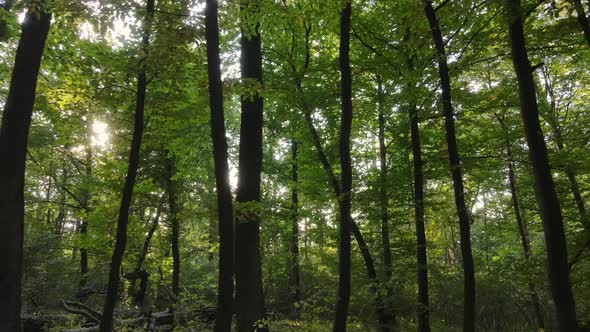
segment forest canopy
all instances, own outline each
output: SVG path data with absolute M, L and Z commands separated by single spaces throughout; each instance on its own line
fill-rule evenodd
M 420 331 L 590 331 L 590 153 L 590 1 L 574 0 L 77 0 L 0 0 L 0 332 L 25 331 Z

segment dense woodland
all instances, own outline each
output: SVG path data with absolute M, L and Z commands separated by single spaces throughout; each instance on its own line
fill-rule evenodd
M 0 105 L 3 111 L 0 135 L 0 331 L 380 331 L 590 331 L 590 155 L 590 1 L 574 0 L 117 0 L 0 0 Z

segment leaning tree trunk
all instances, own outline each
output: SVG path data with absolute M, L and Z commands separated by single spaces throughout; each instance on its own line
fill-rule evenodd
M 176 162 L 173 156 L 167 156 L 166 161 L 167 177 L 166 182 L 169 207 L 169 218 L 171 230 L 171 245 L 173 261 L 172 282 L 172 293 L 174 297 L 172 301 L 173 304 L 178 303 L 180 294 L 179 280 L 180 276 L 180 263 L 179 240 L 180 227 L 179 222 L 179 215 L 180 209 L 178 199 L 178 190 L 177 181 L 173 178 L 176 174 Z
M 28 142 L 28 137 L 36 91 L 37 80 L 43 52 L 50 24 L 51 15 L 46 11 L 46 1 L 40 1 L 40 10 L 29 10 L 22 25 L 22 32 L 17 50 L 9 89 L 3 114 L 0 135 L 0 197 L 0 259 L 2 266 L 0 273 L 0 331 L 21 331 L 20 315 L 21 307 L 21 287 L 24 227 L 24 186 L 26 153 Z
M 584 36 L 589 47 L 590 45 L 590 25 L 589 20 L 582 3 L 581 0 L 572 0 L 574 8 L 576 12 L 578 22 L 584 34 Z M 589 10 L 590 12 L 590 7 Z
M 289 280 L 289 289 L 291 309 L 290 314 L 290 318 L 293 320 L 300 318 L 300 306 L 301 294 L 300 277 L 299 254 L 299 222 L 298 207 L 299 203 L 298 192 L 298 142 L 294 137 L 291 142 L 292 163 L 291 176 L 292 183 L 291 196 L 291 205 L 292 211 L 290 251 L 289 268 L 290 275 Z
M 265 311 L 262 282 L 260 247 L 260 218 L 259 213 L 262 155 L 263 99 L 259 91 L 254 91 L 249 95 L 244 95 L 241 99 L 241 120 L 238 171 L 238 184 L 236 199 L 240 204 L 236 214 L 236 255 L 235 259 L 236 277 L 237 326 L 238 332 L 250 332 L 256 321 L 261 323 L 265 316 Z M 251 21 L 259 9 L 257 1 L 242 1 L 240 9 L 243 14 L 243 23 L 250 29 L 242 31 L 241 42 L 241 73 L 243 81 L 258 90 L 262 82 L 262 63 L 261 40 L 259 32 L 259 23 Z M 261 327 L 258 331 L 267 331 L 268 327 Z
M 305 62 L 299 74 L 296 69 L 292 64 L 293 75 L 297 77 L 295 87 L 298 94 L 302 102 L 301 106 L 304 113 L 304 118 L 319 159 L 325 171 L 334 194 L 339 205 L 341 202 L 339 199 L 341 191 L 341 187 L 340 182 L 336 176 L 323 148 L 319 134 L 314 125 L 311 114 L 313 109 L 305 100 L 305 95 L 302 84 L 303 77 L 309 67 L 311 57 L 310 54 L 310 42 L 309 38 L 311 31 L 311 25 L 305 25 L 306 34 L 305 35 Z M 374 293 L 377 304 L 377 313 L 380 322 L 387 322 L 387 315 L 379 304 L 382 302 L 381 295 L 378 291 L 378 281 L 374 262 L 371 253 L 363 236 L 351 215 L 349 216 L 351 231 L 359 247 L 367 273 L 367 276 L 371 282 L 371 291 Z
M 146 57 L 148 49 L 152 20 L 154 15 L 155 0 L 147 0 L 146 7 L 146 15 L 144 23 L 144 30 L 142 40 L 142 56 L 139 66 L 137 82 L 136 103 L 134 121 L 134 128 L 125 183 L 123 188 L 117 224 L 116 240 L 111 262 L 107 292 L 103 310 L 103 315 L 100 326 L 100 332 L 109 332 L 113 331 L 113 317 L 117 299 L 120 276 L 120 271 L 127 240 L 127 231 L 131 202 L 139 164 L 141 143 L 144 129 L 144 115 L 146 91 L 147 87 L 146 68 Z
M 526 260 L 529 260 L 531 254 L 530 241 L 521 215 L 518 197 L 516 187 L 516 179 L 514 169 L 514 163 L 512 157 L 511 150 L 509 146 L 506 147 L 506 152 L 508 160 L 508 176 L 512 202 L 520 238 L 524 256 Z M 528 286 L 532 301 L 539 330 L 544 330 L 544 321 L 542 311 L 540 304 L 540 300 L 533 283 L 529 281 Z
M 475 331 L 475 278 L 470 235 L 470 219 L 465 202 L 463 180 L 460 159 L 457 146 L 455 123 L 451 95 L 451 87 L 449 71 L 444 43 L 435 10 L 432 4 L 431 0 L 423 0 L 424 7 L 426 16 L 429 22 L 433 40 L 435 47 L 441 82 L 443 112 L 445 119 L 446 138 L 448 149 L 449 161 L 453 182 L 455 201 L 459 221 L 460 233 L 460 240 L 464 277 L 464 303 L 463 332 Z
M 339 275 L 338 293 L 336 305 L 336 310 L 333 328 L 334 332 L 345 331 L 350 297 L 351 259 L 350 255 L 351 251 L 350 237 L 351 209 L 352 170 L 350 152 L 350 141 L 352 122 L 352 79 L 351 75 L 349 51 L 350 36 L 351 2 L 347 1 L 345 7 L 341 10 L 339 59 L 341 76 L 341 101 L 342 105 L 341 122 L 339 137 L 339 149 L 341 170 L 339 216 L 339 245 L 338 249 Z
M 218 5 L 217 0 L 206 0 L 205 21 L 207 51 L 210 111 L 211 115 L 211 128 L 217 199 L 219 242 L 219 269 L 217 307 L 215 326 L 215 332 L 231 332 L 233 306 L 233 296 L 234 286 L 233 282 L 234 264 L 234 227 L 232 194 L 229 179 L 229 173 L 226 132 L 224 119 L 223 98 L 220 64 L 218 18 Z
M 527 142 L 529 149 L 529 157 L 533 171 L 535 183 L 535 194 L 544 226 L 545 242 L 547 254 L 549 280 L 556 309 L 558 323 L 562 331 L 577 331 L 576 312 L 569 277 L 566 242 L 561 211 L 554 184 L 548 159 L 547 150 L 540 123 L 532 68 L 527 54 L 523 26 L 522 9 L 520 0 L 506 0 L 505 4 L 509 17 L 508 23 L 512 60 L 517 78 L 520 101 L 520 108 Z

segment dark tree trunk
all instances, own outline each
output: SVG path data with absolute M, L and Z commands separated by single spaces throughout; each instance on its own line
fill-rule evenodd
M 444 43 L 435 10 L 430 0 L 423 0 L 424 10 L 429 23 L 435 48 L 441 82 L 443 112 L 445 120 L 446 138 L 448 150 L 450 168 L 452 176 L 455 201 L 459 221 L 460 231 L 460 239 L 464 277 L 464 303 L 463 332 L 475 331 L 475 277 L 470 234 L 470 217 L 465 202 L 463 181 L 460 158 L 457 146 L 455 123 L 451 95 L 451 85 L 446 53 Z
M 528 260 L 531 254 L 530 242 L 520 211 L 519 203 L 516 188 L 516 181 L 512 156 L 510 147 L 507 145 L 506 151 L 508 159 L 508 176 L 512 202 L 520 238 L 524 256 Z M 538 327 L 540 330 L 544 330 L 544 321 L 539 296 L 532 282 L 528 282 L 528 286 L 534 309 Z
M 377 305 L 382 307 L 377 310 L 383 314 L 379 316 L 380 327 L 382 332 L 390 331 L 395 320 L 394 309 L 387 303 L 393 294 L 393 289 L 391 284 L 393 272 L 392 257 L 390 245 L 390 238 L 388 206 L 387 158 L 387 152 L 385 140 L 385 125 L 384 102 L 384 96 L 381 76 L 376 78 L 378 87 L 377 92 L 378 112 L 378 132 L 379 148 L 380 170 L 379 198 L 381 218 L 381 236 L 382 248 L 383 270 L 384 274 L 383 279 L 383 286 L 387 291 L 386 296 L 380 296 L 377 300 Z
M 312 109 L 305 99 L 305 95 L 302 84 L 303 78 L 310 64 L 310 43 L 309 38 L 311 31 L 311 25 L 305 25 L 305 61 L 302 69 L 299 74 L 294 66 L 292 66 L 293 74 L 297 77 L 295 87 L 301 99 L 302 107 L 306 124 L 309 130 L 312 141 L 317 153 L 322 166 L 325 171 L 338 203 L 342 203 L 339 199 L 341 191 L 341 187 L 340 182 L 333 171 L 332 167 L 323 149 L 319 134 L 314 125 L 313 120 L 311 115 Z M 380 322 L 386 322 L 387 318 L 380 305 L 381 301 L 381 295 L 377 292 L 378 288 L 378 281 L 373 259 L 367 244 L 362 235 L 362 234 L 351 216 L 349 216 L 351 231 L 358 245 L 367 271 L 367 275 L 372 284 L 371 289 L 375 296 L 377 304 L 377 312 Z M 321 247 L 323 242 L 319 242 Z
M 506 157 L 508 161 L 507 165 L 508 173 L 509 186 L 511 194 L 511 199 L 512 203 L 518 230 L 525 259 L 528 260 L 531 255 L 531 249 L 530 242 L 526 228 L 526 226 L 521 214 L 517 191 L 517 186 L 514 168 L 514 159 L 510 145 L 511 143 L 507 140 L 505 143 Z M 540 303 L 540 298 L 533 283 L 529 281 L 528 286 L 537 322 L 538 329 L 544 329 L 544 323 L 543 312 Z M 507 135 L 507 130 L 503 118 L 499 116 L 496 116 L 506 135 Z
M 241 97 L 241 118 L 238 175 L 238 185 L 236 199 L 240 206 L 237 210 L 236 223 L 236 291 L 237 313 L 237 332 L 250 332 L 255 323 L 264 319 L 265 312 L 261 272 L 260 239 L 260 218 L 258 210 L 260 199 L 260 191 L 262 155 L 263 99 L 257 90 L 253 94 Z M 253 16 L 250 11 L 259 11 L 257 2 L 241 2 L 240 9 L 244 15 L 242 23 L 251 27 L 250 31 L 242 31 L 241 42 L 241 71 L 243 81 L 255 84 L 262 84 L 262 62 L 261 41 L 258 29 L 259 23 L 251 21 Z M 258 331 L 267 331 L 268 327 L 262 327 Z
M 390 246 L 390 239 L 388 207 L 387 174 L 387 162 L 385 136 L 384 95 L 383 94 L 382 80 L 379 76 L 378 80 L 378 89 L 377 94 L 379 114 L 378 115 L 378 132 L 379 148 L 380 170 L 380 189 L 379 194 L 381 218 L 381 230 L 382 256 L 384 267 L 384 277 L 386 283 L 390 282 L 393 273 L 392 258 Z
M 347 1 L 345 7 L 341 10 L 339 59 L 341 76 L 341 101 L 342 105 L 341 122 L 339 137 L 339 148 L 341 171 L 341 188 L 339 200 L 339 242 L 338 252 L 339 280 L 335 316 L 333 328 L 334 332 L 346 331 L 346 324 L 350 297 L 351 259 L 350 255 L 351 249 L 350 238 L 352 170 L 350 152 L 350 141 L 352 122 L 352 82 L 349 53 L 351 9 L 351 2 Z
M 299 203 L 298 194 L 298 142 L 293 138 L 291 142 L 292 164 L 292 174 L 291 179 L 293 184 L 292 185 L 291 193 L 292 225 L 290 249 L 290 258 L 289 262 L 290 266 L 290 272 L 289 285 L 291 308 L 290 317 L 293 321 L 300 317 L 300 302 L 301 298 L 299 258 L 299 224 L 298 207 Z
M 590 45 L 590 25 L 589 20 L 582 3 L 581 0 L 572 0 L 574 8 L 576 12 L 578 22 L 584 34 L 586 41 L 589 47 Z
M 217 200 L 219 244 L 219 268 L 217 305 L 215 327 L 215 332 L 231 332 L 233 305 L 233 298 L 234 286 L 233 282 L 234 266 L 234 227 L 232 195 L 229 178 L 228 156 L 223 104 L 223 96 L 220 65 L 218 19 L 218 5 L 217 0 L 206 0 L 205 21 L 207 48 L 210 111 L 211 115 L 211 127 Z
M 26 152 L 27 148 L 29 131 L 36 91 L 36 85 L 44 47 L 49 29 L 51 17 L 44 9 L 37 11 L 29 11 L 26 15 L 22 27 L 22 32 L 17 50 L 8 94 L 2 118 L 2 125 L 0 131 L 0 155 L 2 159 L 0 163 L 0 226 L 2 230 L 0 234 L 0 260 L 3 266 L 0 272 L 0 331 L 21 331 L 20 315 L 21 307 L 21 287 L 24 227 L 24 184 Z M 45 1 L 41 1 L 41 5 L 46 6 Z
M 413 163 L 414 208 L 415 216 L 416 238 L 417 272 L 418 294 L 418 307 L 417 311 L 418 317 L 418 332 L 430 332 L 430 322 L 428 274 L 427 259 L 427 246 L 425 230 L 424 193 L 424 181 L 422 165 L 421 144 L 420 140 L 418 111 L 416 105 L 412 102 L 409 106 L 409 113 L 411 132 L 411 139 Z M 413 70 L 413 65 L 409 65 L 409 70 Z M 413 89 L 409 89 L 411 94 Z
M 142 270 L 143 272 L 143 265 L 151 244 L 151 240 L 157 229 L 159 225 L 159 221 L 162 207 L 160 203 L 157 209 L 153 220 L 148 231 L 147 235 L 141 250 L 139 254 L 138 260 L 135 267 L 134 274 L 139 276 Z M 140 307 L 142 304 L 143 295 L 141 295 L 142 291 L 141 289 L 138 295 L 135 290 L 137 278 L 135 278 L 130 280 L 129 295 L 135 299 L 135 304 Z
M 65 221 L 66 209 L 66 202 L 67 198 L 65 189 L 61 188 L 59 202 L 59 207 L 58 214 L 54 223 L 54 233 L 59 236 L 62 232 Z M 62 173 L 61 186 L 66 186 L 68 181 L 68 170 L 64 162 L 62 166 Z
M 505 3 L 509 19 L 508 24 L 512 59 L 518 82 L 521 114 L 525 131 L 526 138 L 529 149 L 529 155 L 535 181 L 535 193 L 544 227 L 546 249 L 547 253 L 549 280 L 556 309 L 558 323 L 562 331 L 577 331 L 576 312 L 569 277 L 566 242 L 561 211 L 550 169 L 545 142 L 540 124 L 532 69 L 527 53 L 524 35 L 521 2 L 517 0 L 506 0 Z
M 169 207 L 169 214 L 171 230 L 171 245 L 173 261 L 172 282 L 173 303 L 176 304 L 179 300 L 180 291 L 179 287 L 180 267 L 179 237 L 180 227 L 178 218 L 180 210 L 178 200 L 178 194 L 177 181 L 173 178 L 176 174 L 176 163 L 173 156 L 167 156 L 166 161 L 167 177 L 166 181 Z
M 103 310 L 103 315 L 100 326 L 100 332 L 109 332 L 113 331 L 113 317 L 118 295 L 118 287 L 120 279 L 120 270 L 127 240 L 127 231 L 130 209 L 140 158 L 140 151 L 144 128 L 144 115 L 146 91 L 147 87 L 146 68 L 146 57 L 148 49 L 152 20 L 154 15 L 155 0 L 147 0 L 146 7 L 146 13 L 142 43 L 142 57 L 140 60 L 137 81 L 136 103 L 134 121 L 134 128 L 125 183 L 123 188 L 117 224 L 116 240 L 111 262 L 107 292 Z
M 92 179 L 92 173 L 93 153 L 91 144 L 92 140 L 91 127 L 90 119 L 87 118 L 86 123 L 86 134 L 85 157 L 85 185 L 81 200 L 81 208 L 84 210 L 82 220 L 80 226 L 80 236 L 83 241 L 85 240 L 87 235 L 89 215 L 91 211 L 90 202 L 91 197 L 90 194 L 90 190 L 88 186 Z M 88 264 L 88 251 L 83 244 L 80 247 L 80 275 L 79 288 L 81 289 L 85 287 L 87 282 Z

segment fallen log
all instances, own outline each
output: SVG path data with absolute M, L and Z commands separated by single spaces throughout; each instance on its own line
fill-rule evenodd
M 102 317 L 102 314 L 96 311 L 90 307 L 84 304 L 68 301 L 62 301 L 62 306 L 67 312 L 75 314 L 80 315 L 86 318 L 89 323 L 99 324 Z M 78 309 L 74 308 L 77 307 Z

